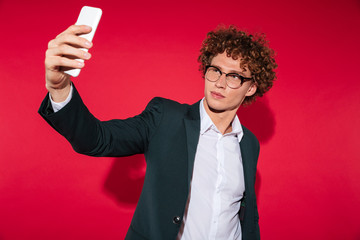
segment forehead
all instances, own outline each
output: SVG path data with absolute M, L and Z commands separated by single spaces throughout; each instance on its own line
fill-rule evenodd
M 224 71 L 229 71 L 246 72 L 250 72 L 246 64 L 242 64 L 242 60 L 241 56 L 237 57 L 237 59 L 235 59 L 231 56 L 227 56 L 226 52 L 222 53 L 221 53 L 214 56 L 211 61 L 211 65 L 213 65 L 219 67 Z

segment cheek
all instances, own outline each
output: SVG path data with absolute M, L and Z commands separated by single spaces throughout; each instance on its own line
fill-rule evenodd
M 232 103 L 236 105 L 237 105 L 241 104 L 245 97 L 245 92 L 243 91 L 235 91 L 237 92 L 233 92 L 228 95 L 229 96 L 228 100 Z
M 207 81 L 205 81 L 204 87 L 204 91 L 205 95 L 208 94 L 211 88 L 210 83 Z

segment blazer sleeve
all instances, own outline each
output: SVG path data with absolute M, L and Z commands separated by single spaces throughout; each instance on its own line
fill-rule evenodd
M 92 156 L 113 156 L 111 157 L 125 156 L 142 153 L 146 151 L 150 138 L 155 132 L 160 123 L 162 116 L 162 110 L 163 106 L 161 98 L 155 98 L 151 100 L 144 111 L 140 114 L 134 117 L 122 120 L 118 119 L 107 121 L 101 121 L 93 116 L 84 104 L 75 86 L 71 101 L 59 111 L 54 113 L 52 109 L 48 93 L 43 101 L 39 109 L 39 114 L 58 132 L 68 140 L 76 152 Z

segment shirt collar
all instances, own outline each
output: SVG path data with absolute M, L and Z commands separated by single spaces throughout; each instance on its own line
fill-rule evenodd
M 202 135 L 206 132 L 211 129 L 213 129 L 218 132 L 219 132 L 215 125 L 212 121 L 210 117 L 207 113 L 204 106 L 204 97 L 200 102 L 200 117 L 201 121 L 200 126 L 201 126 L 200 130 L 200 134 L 202 134 Z M 233 134 L 237 136 L 239 142 L 240 142 L 243 136 L 243 130 L 239 119 L 237 115 L 235 115 L 235 117 L 232 123 L 232 132 L 228 133 L 229 134 Z

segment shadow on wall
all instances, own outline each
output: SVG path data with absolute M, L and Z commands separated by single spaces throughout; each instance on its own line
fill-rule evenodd
M 129 207 L 134 208 L 136 205 L 140 196 L 144 180 L 146 168 L 146 164 L 145 159 L 143 155 L 134 155 L 134 156 L 115 158 L 113 164 L 107 177 L 104 184 L 104 189 L 105 193 L 111 197 L 116 203 L 125 208 Z
M 118 204 L 122 207 L 135 207 L 140 196 L 144 180 L 146 168 L 145 160 L 143 155 L 128 156 L 130 157 L 115 158 L 112 166 L 104 184 L 104 192 L 108 195 Z M 240 108 L 238 113 L 241 123 L 256 135 L 261 144 L 263 144 L 269 141 L 273 135 L 275 130 L 275 118 L 269 106 L 268 100 L 264 97 L 259 99 L 254 103 L 249 106 Z M 256 182 L 255 187 L 256 195 L 259 196 L 261 185 L 261 177 L 259 171 L 256 172 Z
M 253 132 L 258 139 L 261 145 L 267 143 L 271 139 L 275 132 L 275 127 L 276 123 L 274 114 L 270 108 L 268 99 L 265 97 L 257 98 L 256 102 L 252 103 L 251 105 L 239 108 L 237 114 L 239 117 L 241 123 L 252 132 Z M 261 188 L 261 176 L 259 170 L 257 170 L 256 175 L 255 190 L 257 198 L 257 203 L 260 203 L 259 195 Z
M 239 117 L 241 123 L 252 132 L 253 132 L 258 139 L 261 144 L 268 142 L 274 134 L 275 130 L 275 123 L 276 125 L 274 114 L 270 108 L 268 99 L 265 97 L 261 97 L 263 98 L 258 98 L 255 102 L 248 106 L 240 107 L 237 113 Z

